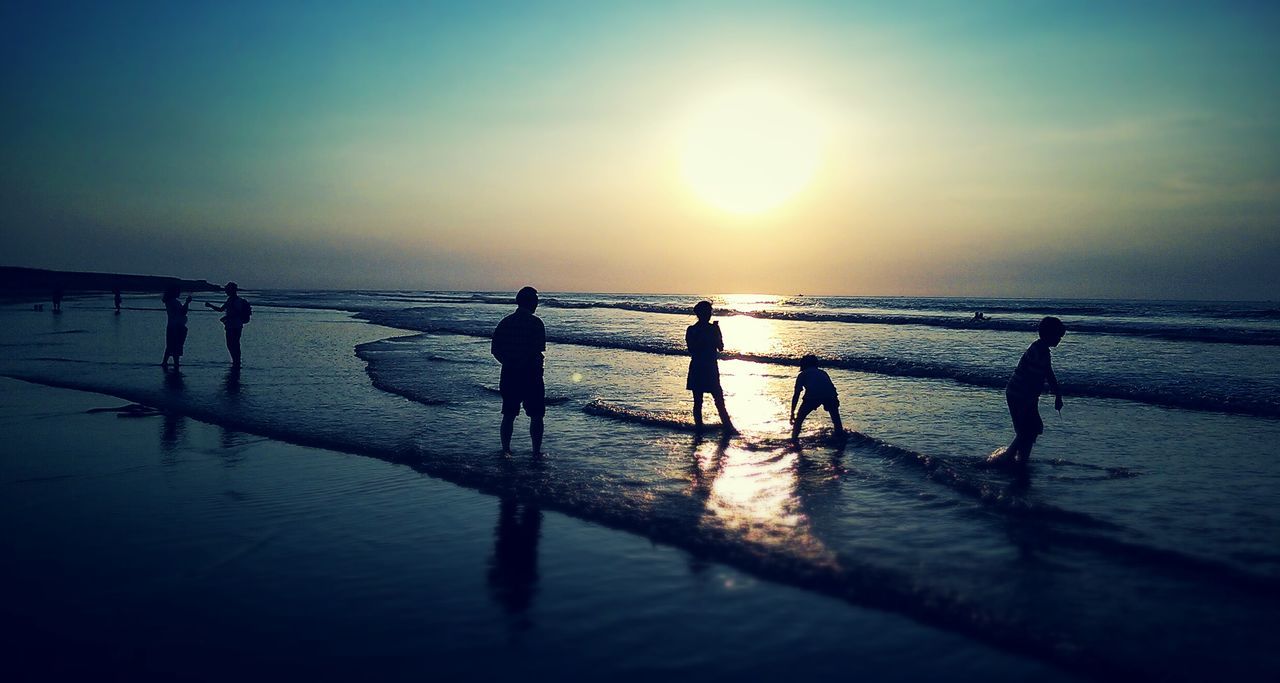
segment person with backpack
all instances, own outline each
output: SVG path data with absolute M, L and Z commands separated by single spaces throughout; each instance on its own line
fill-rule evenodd
M 226 344 L 232 360 L 232 367 L 238 369 L 241 365 L 241 350 L 240 343 L 243 327 L 251 319 L 252 309 L 248 301 L 238 296 L 238 285 L 234 282 L 228 282 L 224 289 L 229 297 L 222 306 L 216 306 L 210 303 L 206 302 L 204 306 L 226 314 L 219 320 L 224 324 L 226 337 Z

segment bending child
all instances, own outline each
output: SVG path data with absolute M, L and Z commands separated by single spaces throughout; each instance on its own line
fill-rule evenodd
M 828 374 L 819 367 L 818 358 L 812 354 L 802 357 L 791 404 L 790 420 L 793 425 L 791 439 L 797 442 L 804 421 L 811 412 L 819 407 L 826 409 L 832 419 L 835 438 L 844 438 L 845 434 L 839 412 L 838 392 Z M 799 415 L 796 414 L 796 407 L 803 389 L 804 399 L 800 406 Z

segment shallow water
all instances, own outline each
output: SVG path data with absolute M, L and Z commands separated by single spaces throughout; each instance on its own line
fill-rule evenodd
M 482 490 L 521 496 L 574 517 L 628 530 L 780 583 L 888 612 L 1073 670 L 1109 675 L 1142 672 L 1168 678 L 1280 672 L 1268 642 L 1280 597 L 1278 419 L 1227 412 L 1234 385 L 1249 405 L 1272 406 L 1278 380 L 1275 347 L 1152 339 L 1135 334 L 1069 334 L 1054 356 L 1069 404 L 1061 417 L 1049 414 L 1028 483 L 980 467 L 982 458 L 1011 437 L 998 379 L 1008 374 L 1032 333 L 919 325 L 781 320 L 736 315 L 723 321 L 727 345 L 750 359 L 722 362 L 728 404 L 743 437 L 724 443 L 688 435 L 682 357 L 666 354 L 690 321 L 671 314 L 602 307 L 540 309 L 554 343 L 547 354 L 549 457 L 542 461 L 496 454 L 497 371 L 482 335 L 509 307 L 455 295 L 264 293 L 245 337 L 246 368 L 239 375 L 226 372 L 215 317 L 195 315 L 181 379 L 154 368 L 164 338 L 162 313 L 132 310 L 117 318 L 84 302 L 61 316 L 6 310 L 4 374 L 115 393 L 251 432 L 382 457 Z M 783 440 L 796 354 L 813 350 L 832 358 L 879 357 L 883 364 L 833 369 L 846 425 L 860 433 L 841 450 L 825 446 L 817 434 L 830 426 L 822 412 L 812 416 L 804 449 L 788 449 Z M 1174 409 L 1153 401 L 1071 395 L 1075 385 L 1113 387 L 1125 397 L 1155 399 L 1194 385 L 1207 410 Z M 335 312 L 261 306 L 271 301 L 366 310 L 370 319 L 437 333 L 417 334 L 375 326 Z M 902 363 L 965 372 L 905 378 L 891 366 Z M 739 302 L 743 309 L 771 310 L 765 297 Z M 1190 317 L 1231 312 L 1197 304 Z M 1151 306 L 1166 323 L 1173 304 Z M 1065 302 L 1062 307 L 1080 312 L 1095 304 Z M 1137 315 L 1129 305 L 1110 317 Z

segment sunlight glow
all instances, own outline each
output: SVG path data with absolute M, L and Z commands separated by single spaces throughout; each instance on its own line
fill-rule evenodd
M 735 214 L 754 214 L 776 207 L 802 191 L 811 181 L 820 165 L 822 136 L 818 117 L 795 98 L 772 88 L 753 86 L 730 90 L 710 99 L 699 109 L 686 133 L 681 160 L 684 180 L 698 197 L 716 207 Z

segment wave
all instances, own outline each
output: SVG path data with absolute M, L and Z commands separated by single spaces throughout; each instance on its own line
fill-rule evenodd
M 626 422 L 687 432 L 696 432 L 697 428 L 688 411 L 681 412 L 646 410 L 614 405 L 598 399 L 594 399 L 583 406 L 582 411 L 587 414 L 604 417 Z M 704 429 L 711 431 L 719 431 L 723 426 L 717 421 L 704 422 Z
M 1273 396 L 1257 397 L 1214 391 L 1208 387 L 1148 387 L 1124 385 L 1102 379 L 1080 379 L 1062 382 L 1063 392 L 1070 396 L 1127 400 L 1172 408 L 1280 418 L 1280 400 Z M 1007 372 L 998 373 L 959 366 L 908 359 L 897 359 L 878 356 L 844 356 L 821 358 L 825 367 L 889 376 L 947 380 L 978 387 L 1003 389 L 1007 382 Z M 375 324 L 436 334 L 450 334 L 486 338 L 491 336 L 491 330 L 452 324 L 439 324 L 408 311 L 367 311 L 356 316 Z M 688 352 L 683 348 L 668 344 L 637 341 L 614 337 L 600 337 L 553 332 L 548 334 L 547 342 L 673 356 L 685 356 Z M 798 367 L 799 358 L 783 355 L 740 353 L 722 353 L 722 359 Z
M 907 325 L 937 327 L 956 330 L 1034 332 L 1037 324 L 1035 320 L 990 317 L 978 322 L 967 316 L 879 313 L 863 313 L 783 310 L 745 310 L 725 307 L 718 310 L 721 315 L 784 321 L 815 322 L 830 322 L 848 324 Z M 1128 322 L 1101 320 L 1067 320 L 1067 326 L 1072 333 L 1129 336 L 1174 341 L 1269 346 L 1280 346 L 1280 330 L 1276 330 L 1151 322 Z M 564 309 L 612 309 L 664 315 L 690 315 L 690 306 L 683 303 L 659 303 L 628 301 L 586 301 L 543 297 L 539 306 Z M 1003 313 L 1094 316 L 1116 315 L 1116 311 L 1096 306 L 1083 306 L 1039 304 L 1033 306 L 1006 306 L 980 307 L 984 313 Z M 510 296 L 471 295 L 470 297 L 454 299 L 450 303 L 512 304 Z M 1225 312 L 1216 317 L 1256 318 L 1259 314 L 1248 312 Z M 977 308 L 957 306 L 956 310 L 969 313 Z

